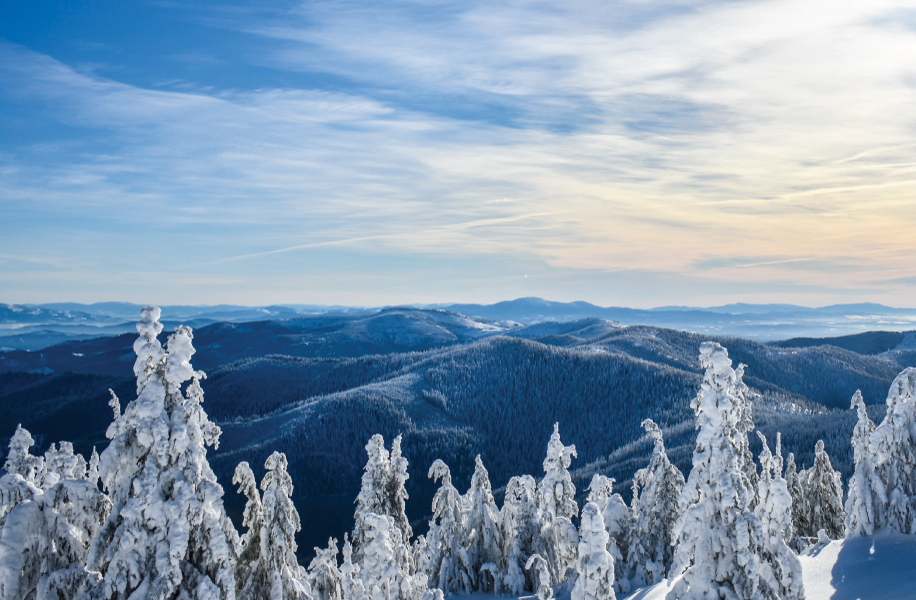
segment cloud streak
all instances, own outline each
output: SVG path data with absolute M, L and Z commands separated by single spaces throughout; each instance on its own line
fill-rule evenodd
M 912 144 L 916 76 L 907 57 L 916 56 L 916 33 L 889 19 L 905 2 L 840 3 L 778 0 L 704 3 L 572 2 L 558 8 L 549 3 L 471 2 L 437 4 L 309 2 L 281 14 L 223 13 L 215 23 L 261 41 L 249 64 L 284 74 L 321 73 L 334 85 L 150 89 L 94 74 L 17 45 L 0 45 L 0 79 L 5 103 L 32 105 L 29 119 L 56 122 L 67 134 L 0 145 L 0 196 L 6 219 L 0 251 L 51 261 L 72 252 L 86 269 L 109 270 L 113 290 L 119 274 L 144 258 L 135 240 L 156 240 L 152 258 L 182 272 L 205 265 L 221 280 L 251 282 L 289 272 L 320 250 L 346 246 L 356 264 L 364 254 L 386 255 L 405 264 L 442 260 L 472 283 L 481 256 L 503 266 L 491 279 L 509 281 L 514 264 L 570 278 L 569 294 L 605 304 L 716 303 L 725 292 L 707 293 L 711 285 L 733 284 L 732 299 L 753 299 L 762 281 L 787 290 L 786 301 L 841 302 L 852 290 L 889 303 L 907 303 L 904 282 L 916 274 L 916 252 L 907 244 L 916 221 L 916 145 Z M 688 278 L 677 297 L 615 290 L 613 297 L 589 295 L 608 274 L 624 271 Z M 399 294 L 427 294 L 423 277 L 403 268 L 390 274 Z M 533 290 L 487 283 L 471 300 L 520 296 Z M 329 273 L 315 280 L 334 302 L 334 279 Z M 50 292 L 31 281 L 16 301 Z M 289 300 L 309 300 L 291 287 Z M 735 264 L 732 257 L 767 257 Z M 209 62 L 226 59 L 208 51 Z M 393 292 L 380 289 L 380 303 Z

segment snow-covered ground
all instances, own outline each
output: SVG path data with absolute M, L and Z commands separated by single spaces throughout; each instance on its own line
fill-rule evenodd
M 871 537 L 861 537 L 831 542 L 823 546 L 818 546 L 801 555 L 806 600 L 901 600 L 916 599 L 916 536 L 886 533 Z M 618 600 L 665 600 L 669 587 L 666 581 L 648 588 L 635 590 L 629 595 L 618 595 Z

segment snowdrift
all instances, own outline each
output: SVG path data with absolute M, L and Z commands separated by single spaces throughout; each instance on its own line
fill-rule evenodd
M 850 538 L 816 546 L 800 555 L 806 600 L 900 600 L 916 598 L 916 591 L 913 584 L 916 579 L 916 536 L 888 532 L 874 536 Z M 666 600 L 666 594 L 671 588 L 667 580 L 647 588 L 641 588 L 628 595 L 618 595 L 618 600 Z

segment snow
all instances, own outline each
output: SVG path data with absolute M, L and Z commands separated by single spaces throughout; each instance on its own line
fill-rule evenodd
M 800 556 L 806 600 L 900 600 L 914 597 L 913 581 L 916 576 L 916 536 L 887 532 L 875 536 L 850 538 L 816 546 Z M 665 580 L 655 585 L 638 589 L 628 596 L 618 596 L 618 600 L 667 600 L 666 595 L 673 588 Z

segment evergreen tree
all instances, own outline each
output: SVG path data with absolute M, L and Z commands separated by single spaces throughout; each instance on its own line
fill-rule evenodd
M 684 485 L 684 478 L 679 469 L 670 462 L 667 456 L 661 431 L 651 419 L 647 419 L 641 424 L 654 443 L 653 452 L 647 467 L 638 471 L 634 476 L 632 505 L 633 525 L 630 531 L 630 541 L 628 545 L 628 564 L 633 578 L 641 585 L 651 585 L 665 578 L 673 558 L 674 526 L 678 516 L 678 498 Z
M 571 458 L 576 456 L 575 446 L 564 446 L 561 440 L 557 423 L 555 423 L 553 433 L 548 443 L 547 454 L 543 464 L 545 474 L 538 487 L 539 503 L 542 520 L 542 536 L 545 540 L 548 552 L 548 563 L 551 569 L 551 575 L 554 580 L 561 583 L 566 581 L 568 570 L 575 569 L 578 540 L 578 534 L 571 520 L 578 515 L 578 506 L 575 500 L 575 487 L 572 482 L 568 469 L 571 463 Z
M 409 521 L 406 515 L 406 502 L 409 498 L 405 485 L 409 478 L 408 469 L 408 461 L 402 454 L 401 446 L 402 436 L 398 435 L 392 442 L 392 447 L 389 460 L 389 478 L 386 486 L 388 498 L 386 503 L 389 510 L 388 515 L 392 517 L 400 537 L 400 543 L 409 544 L 413 534 Z
M 83 480 L 87 478 L 87 462 L 81 455 L 74 453 L 72 442 L 61 441 L 59 449 L 53 442 L 44 455 L 45 479 L 43 487 L 48 488 L 62 480 Z
M 100 458 L 94 446 L 89 460 L 87 469 L 86 478 L 92 485 L 97 487 L 99 483 L 99 470 Z
M 341 590 L 342 600 L 366 600 L 366 594 L 365 589 L 360 578 L 359 566 L 352 561 L 352 547 L 345 532 L 342 553 L 343 560 L 340 567 L 341 579 Z
M 306 571 L 298 564 L 295 554 L 296 550 L 295 533 L 301 529 L 299 516 L 290 498 L 293 490 L 292 481 L 287 471 L 287 460 L 283 453 L 273 452 L 264 463 L 267 471 L 260 487 L 263 493 L 259 501 L 255 501 L 257 491 L 251 489 L 254 477 L 246 465 L 237 467 L 235 479 L 241 484 L 242 490 L 249 498 L 243 518 L 250 524 L 245 538 L 240 562 L 245 566 L 239 569 L 241 579 L 238 583 L 240 600 L 266 598 L 273 600 L 311 600 Z
M 474 588 L 476 577 L 467 552 L 467 534 L 464 527 L 461 496 L 453 485 L 449 468 L 442 460 L 437 459 L 430 467 L 428 477 L 435 481 L 441 479 L 441 486 L 433 498 L 432 511 L 432 518 L 426 539 L 429 547 L 430 556 L 427 568 L 430 585 L 442 590 L 446 594 L 458 593 L 469 594 Z
M 406 491 L 405 485 L 408 478 L 408 460 L 402 455 L 401 444 L 401 437 L 399 434 L 393 441 L 389 461 L 389 476 L 387 486 L 387 515 L 392 517 L 394 527 L 391 531 L 392 540 L 400 571 L 411 577 L 417 573 L 417 567 L 410 541 L 413 535 L 412 529 L 406 514 L 406 502 L 409 497 Z
M 857 390 L 851 401 L 851 408 L 856 408 L 858 419 L 852 437 L 852 444 L 854 452 L 854 472 L 849 481 L 849 491 L 845 506 L 846 515 L 845 526 L 846 537 L 869 535 L 873 533 L 876 525 L 884 515 L 882 510 L 886 505 L 887 499 L 884 487 L 876 471 L 875 457 L 870 445 L 871 436 L 876 427 L 868 416 L 861 392 Z
M 782 472 L 781 440 L 777 433 L 776 456 L 770 452 L 765 437 L 758 431 L 762 446 L 760 458 L 761 470 L 757 485 L 757 501 L 753 510 L 759 524 L 759 534 L 752 537 L 757 563 L 757 593 L 759 597 L 783 600 L 804 600 L 801 565 L 797 557 L 786 542 L 793 538 L 792 523 L 792 499 Z
M 538 600 L 552 600 L 553 596 L 553 591 L 551 581 L 550 568 L 547 560 L 538 554 L 533 554 L 528 560 L 525 566 L 527 571 L 534 570 L 537 574 L 538 584 L 536 594 Z
M 199 381 L 205 375 L 192 369 L 189 361 L 193 351 L 191 329 L 179 326 L 168 340 L 168 353 L 163 350 L 156 337 L 162 329 L 157 308 L 148 307 L 141 310 L 140 336 L 133 346 L 138 357 L 134 369 L 138 383 L 138 397 L 128 405 L 122 416 L 116 396 L 111 401 L 116 416 L 107 433 L 111 443 L 100 456 L 99 475 L 113 502 L 113 510 L 90 549 L 87 559 L 88 569 L 102 573 L 102 581 L 89 592 L 90 599 L 166 599 L 175 598 L 235 599 L 234 550 L 226 531 L 233 530 L 221 503 L 222 490 L 207 462 L 205 445 L 217 446 L 220 429 L 208 420 L 200 404 L 203 399 Z M 190 380 L 183 395 L 180 387 Z
M 482 591 L 496 591 L 502 586 L 502 574 L 496 566 L 501 562 L 501 538 L 499 513 L 494 500 L 487 471 L 478 454 L 475 459 L 475 470 L 471 480 L 470 487 L 464 498 L 465 528 L 468 533 L 468 557 L 472 570 L 479 574 L 484 564 L 490 564 L 490 574 L 493 579 L 493 586 L 490 590 L 481 575 L 477 587 Z
M 756 555 L 754 539 L 759 533 L 759 525 L 750 508 L 754 494 L 744 463 L 743 451 L 747 446 L 747 388 L 742 382 L 743 368 L 733 369 L 726 350 L 715 342 L 703 342 L 700 351 L 700 364 L 706 370 L 700 391 L 691 405 L 696 415 L 698 432 L 692 468 L 678 502 L 682 512 L 673 529 L 677 539 L 671 577 L 683 576 L 671 593 L 671 597 L 684 600 L 714 597 L 748 599 L 760 597 L 759 574 L 760 557 Z
M 805 499 L 805 512 L 809 517 L 807 521 L 808 529 L 799 533 L 805 537 L 816 537 L 822 528 L 830 539 L 843 539 L 845 530 L 845 511 L 843 505 L 843 488 L 840 474 L 833 470 L 822 440 L 817 440 L 814 466 L 803 473 L 803 487 Z
M 35 487 L 39 487 L 43 479 L 45 470 L 44 458 L 32 455 L 29 450 L 35 443 L 29 432 L 23 428 L 20 423 L 10 440 L 8 455 L 3 467 L 7 474 L 15 474 L 20 476 Z
M 90 544 L 109 515 L 112 507 L 108 497 L 87 481 L 68 479 L 59 482 L 43 493 L 34 494 L 32 501 L 19 503 L 6 517 L 0 534 L 0 598 L 7 600 L 24 600 L 36 598 L 72 598 L 87 591 L 87 586 L 97 582 L 98 575 L 87 573 L 84 568 Z
M 395 527 L 393 517 L 386 515 L 367 514 L 365 518 L 367 542 L 364 548 L 364 559 L 360 566 L 361 579 L 369 600 L 419 600 L 425 590 L 426 576 L 415 578 L 401 570 L 392 541 L 393 537 L 399 535 L 391 533 Z
M 315 600 L 342 600 L 342 589 L 341 582 L 342 576 L 337 564 L 337 557 L 338 553 L 337 540 L 329 537 L 327 548 L 323 549 L 314 547 L 315 556 L 309 564 L 308 571 Z
M 380 435 L 375 433 L 370 439 L 366 446 L 368 458 L 362 477 L 360 492 L 356 500 L 355 522 L 351 542 L 353 550 L 353 561 L 361 565 L 363 557 L 363 547 L 367 542 L 367 532 L 365 520 L 369 514 L 386 515 L 390 513 L 388 486 L 390 478 L 390 463 L 389 454 L 384 445 L 384 438 Z
M 877 473 L 884 486 L 886 497 L 886 510 L 876 511 L 876 529 L 885 526 L 902 533 L 916 533 L 916 502 L 911 501 L 916 494 L 916 400 L 916 368 L 910 367 L 899 374 L 892 384 L 887 399 L 887 413 L 881 424 L 872 432 L 869 447 L 874 454 Z
M 630 538 L 633 525 L 633 513 L 623 500 L 620 494 L 613 492 L 614 479 L 596 473 L 592 478 L 588 490 L 586 502 L 595 503 L 602 514 L 602 518 L 608 535 L 608 542 L 607 549 L 618 567 L 624 567 L 624 572 L 616 571 L 616 578 L 615 587 L 617 591 L 626 593 L 630 590 L 625 558 L 628 554 Z
M 42 493 L 40 485 L 44 472 L 44 459 L 30 454 L 29 449 L 34 445 L 34 441 L 29 432 L 18 425 L 9 443 L 9 452 L 3 467 L 6 472 L 0 479 L 0 527 L 2 527 L 8 514 L 18 505 Z
M 253 570 L 260 564 L 261 550 L 261 538 L 262 506 L 260 494 L 255 476 L 247 462 L 241 462 L 236 468 L 232 482 L 239 486 L 239 492 L 246 497 L 246 505 L 243 512 L 242 526 L 246 528 L 246 532 L 241 536 L 239 543 L 238 559 L 236 563 L 236 577 L 237 595 L 240 600 L 247 594 L 248 590 L 243 591 L 243 587 L 250 586 L 249 582 L 253 576 Z
M 607 550 L 608 538 L 603 517 L 600 508 L 593 502 L 588 502 L 583 509 L 579 534 L 577 569 L 577 575 L 571 595 L 571 600 L 615 600 L 614 583 L 615 583 L 614 560 Z
M 504 589 L 512 595 L 521 596 L 524 590 L 534 591 L 537 586 L 534 575 L 525 569 L 525 565 L 532 554 L 544 554 L 545 550 L 540 530 L 540 518 L 537 503 L 536 481 L 529 475 L 511 478 L 506 487 L 503 506 L 500 512 L 500 525 L 502 545 L 502 566 Z
M 805 498 L 801 482 L 801 476 L 797 473 L 797 469 L 793 453 L 789 453 L 786 463 L 785 474 L 785 480 L 792 502 L 792 538 L 789 543 L 792 548 L 799 553 L 806 545 L 799 532 L 806 531 L 809 527 L 809 516 L 806 511 Z

